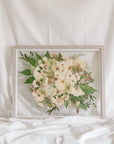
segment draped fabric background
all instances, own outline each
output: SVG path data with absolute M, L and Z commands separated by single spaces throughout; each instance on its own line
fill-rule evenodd
M 114 76 L 114 63 L 113 65 L 114 57 L 114 0 L 0 0 L 0 115 L 1 119 L 0 128 L 0 144 L 9 144 L 28 143 L 42 142 L 42 144 L 49 143 L 63 143 L 80 144 L 92 143 L 90 144 L 102 143 L 104 144 L 113 143 L 112 135 L 114 134 L 114 129 L 113 122 L 109 120 L 103 120 L 98 118 L 80 117 L 73 117 L 60 119 L 58 120 L 50 118 L 49 120 L 31 120 L 13 119 L 1 118 L 4 117 L 11 117 L 11 70 L 12 64 L 11 60 L 12 56 L 12 50 L 11 46 L 16 45 L 104 45 L 105 83 L 106 114 L 106 118 L 110 119 L 114 119 Z M 34 138 L 34 142 L 30 140 Z M 65 137 L 59 137 L 62 135 Z M 70 126 L 70 121 L 72 123 Z

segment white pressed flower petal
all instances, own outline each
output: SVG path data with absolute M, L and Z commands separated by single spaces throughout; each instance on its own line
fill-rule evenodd
M 79 59 L 77 59 L 73 61 L 73 63 L 74 65 L 79 64 L 82 69 L 84 70 L 86 66 L 86 64 L 85 60 Z
M 48 58 L 47 60 L 47 57 L 43 57 L 43 61 L 46 62 L 47 62 Z
M 33 91 L 32 94 L 33 97 L 36 97 L 37 96 L 37 92 Z
M 56 94 L 57 90 L 56 88 L 49 88 L 47 91 L 48 96 L 54 96 Z
M 44 83 L 45 86 L 49 85 L 48 84 L 48 78 L 46 76 Z
M 77 72 L 75 75 L 77 81 L 80 80 L 80 76 Z
M 36 71 L 35 70 L 34 75 L 35 79 L 38 81 L 39 81 L 43 78 L 42 77 L 41 73 L 40 73 Z
M 55 104 L 57 103 L 57 98 L 51 97 L 51 102 Z
M 44 100 L 44 96 L 42 95 L 38 96 L 38 95 L 34 98 L 36 101 L 40 101 Z
M 55 83 L 56 88 L 60 91 L 63 91 L 65 88 L 65 82 L 62 82 L 62 80 L 57 80 Z M 64 81 L 64 80 L 63 79 L 63 81 Z
M 57 101 L 56 105 L 59 106 L 64 105 L 64 98 L 60 97 L 62 98 L 58 98 Z
M 45 105 L 41 102 L 38 102 L 38 104 L 41 108 L 42 107 Z
M 69 95 L 66 95 L 65 98 L 65 100 L 69 100 Z
M 71 94 L 73 94 L 75 96 L 80 96 L 85 94 L 81 89 L 80 87 L 76 88 L 72 86 L 70 90 Z
M 39 86 L 36 84 L 37 82 L 38 81 L 34 80 L 32 84 L 34 88 L 37 88 Z
M 67 72 L 66 78 L 66 82 L 67 82 L 73 85 L 77 82 L 77 80 L 75 76 L 75 74 L 74 76 L 70 70 L 69 72 Z

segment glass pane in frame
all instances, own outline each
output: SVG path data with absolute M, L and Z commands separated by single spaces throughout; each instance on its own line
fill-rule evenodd
M 103 51 L 102 53 L 103 46 L 19 46 L 17 47 L 13 47 L 13 60 L 14 64 L 13 69 L 13 98 L 12 105 L 13 110 L 12 112 L 14 117 L 21 117 L 30 118 L 50 116 L 49 113 L 52 116 L 68 116 L 75 115 L 104 116 L 104 107 L 103 74 L 102 72 L 103 68 Z M 34 81 L 34 86 L 32 82 L 33 80 L 35 68 L 38 67 L 37 72 L 42 76 L 42 67 L 39 68 L 35 63 L 34 59 L 38 61 L 38 65 L 42 66 L 42 59 L 46 53 L 46 52 L 50 52 L 44 57 L 47 57 L 46 61 L 49 59 L 48 63 L 46 63 L 48 70 L 46 71 L 45 82 L 47 77 L 48 82 L 45 87 L 43 87 L 44 83 L 40 81 L 40 84 L 38 83 L 39 77 L 36 84 Z M 53 70 L 52 72 L 49 67 L 50 63 L 49 64 L 50 59 L 49 56 L 53 56 L 54 60 L 58 62 L 58 66 L 55 66 L 57 71 L 59 65 L 59 70 L 62 71 L 62 57 L 60 53 L 66 58 L 65 63 L 63 59 L 66 68 L 69 64 L 69 69 L 71 68 L 70 73 L 66 70 L 64 74 L 62 73 L 62 78 L 54 77 L 53 81 Z M 72 60 L 71 59 L 75 61 L 75 66 L 72 67 L 68 62 Z M 54 93 L 53 99 L 50 98 L 49 93 Z M 35 56 L 35 53 L 42 57 Z M 50 85 L 51 80 L 54 85 Z M 40 94 L 38 98 L 37 99 L 36 95 Z M 75 74 L 76 79 L 77 80 L 73 79 Z M 45 70 L 44 62 L 43 60 L 43 65 Z M 35 86 L 36 85 L 41 85 L 39 87 Z M 55 59 L 54 54 L 57 55 Z M 39 92 L 38 88 L 40 89 L 40 93 Z M 54 70 L 54 75 L 56 74 Z M 57 74 L 61 73 L 59 72 L 56 73 Z M 64 75 L 66 77 L 63 79 Z M 63 86 L 63 91 L 61 90 Z M 25 58 L 28 57 L 28 60 Z M 32 59 L 29 59 L 30 56 Z M 23 83 L 26 81 L 26 84 Z M 82 66 L 84 69 L 82 70 Z M 26 79 L 31 78 L 28 80 Z M 34 73 L 32 74 L 29 73 Z

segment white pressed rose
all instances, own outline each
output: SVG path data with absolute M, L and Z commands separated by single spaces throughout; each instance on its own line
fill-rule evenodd
M 43 61 L 46 62 L 47 62 L 48 58 L 47 60 L 47 57 L 43 57 Z
M 38 81 L 34 80 L 32 84 L 34 88 L 37 88 L 39 86 L 36 84 L 37 82 Z
M 65 87 L 65 83 L 64 80 L 57 80 L 55 83 L 56 88 L 60 91 L 64 91 Z
M 80 87 L 76 88 L 72 86 L 71 87 L 70 91 L 72 95 L 73 94 L 75 96 L 80 96 L 85 94 L 81 89 Z

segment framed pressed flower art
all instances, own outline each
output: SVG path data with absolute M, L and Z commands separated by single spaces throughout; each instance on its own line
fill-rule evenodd
M 103 58 L 102 46 L 18 46 L 13 48 L 13 64 L 14 62 L 13 71 L 13 100 L 12 104 L 13 108 L 13 116 L 18 117 L 26 117 L 51 116 L 62 116 L 81 115 L 104 116 L 104 106 L 103 73 L 103 63 L 102 56 Z

